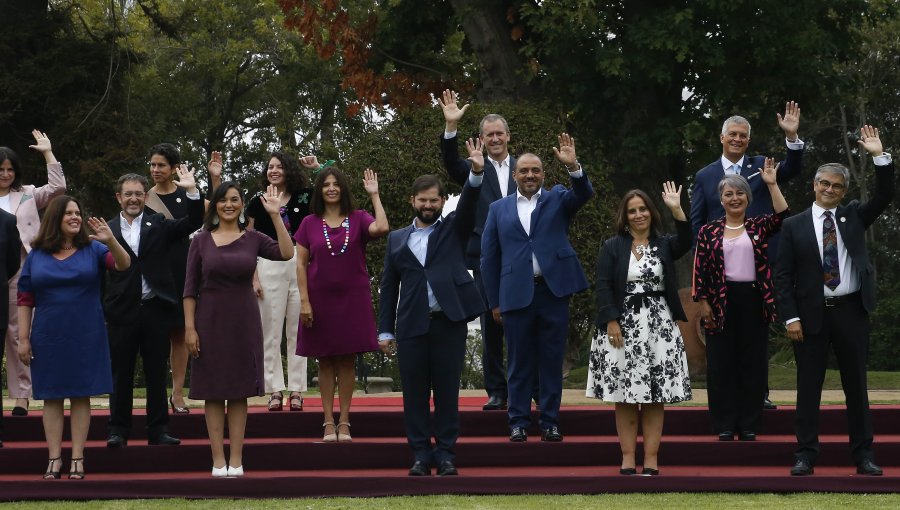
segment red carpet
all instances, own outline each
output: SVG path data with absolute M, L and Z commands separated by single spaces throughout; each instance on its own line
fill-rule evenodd
M 6 447 L 0 450 L 0 500 L 140 498 L 154 497 L 239 498 L 325 496 L 374 496 L 408 494 L 485 494 L 695 491 L 786 492 L 900 492 L 900 406 L 873 406 L 876 460 L 886 471 L 883 477 L 857 476 L 849 456 L 844 407 L 824 407 L 821 415 L 822 451 L 814 476 L 802 478 L 788 476 L 794 448 L 793 424 L 794 408 L 784 407 L 764 413 L 764 428 L 757 442 L 719 442 L 711 435 L 706 408 L 668 408 L 660 460 L 661 477 L 627 477 L 618 475 L 620 454 L 610 405 L 563 408 L 560 424 L 566 440 L 560 444 L 541 443 L 535 429 L 524 445 L 508 442 L 505 412 L 481 412 L 479 396 L 461 400 L 461 437 L 456 450 L 460 477 L 411 478 L 405 475 L 412 459 L 404 437 L 399 397 L 355 399 L 352 417 L 353 444 L 321 444 L 321 410 L 316 399 L 307 399 L 304 413 L 270 412 L 253 407 L 248 422 L 244 463 L 247 474 L 244 479 L 212 479 L 209 473 L 211 461 L 203 416 L 197 408 L 191 414 L 171 417 L 170 432 L 184 440 L 179 447 L 148 447 L 143 434 L 143 415 L 136 416 L 131 441 L 126 449 L 108 450 L 105 446 L 107 412 L 94 411 L 86 459 L 87 480 L 40 481 L 47 457 L 39 412 L 23 418 L 4 417 Z M 63 454 L 68 468 L 68 443 Z

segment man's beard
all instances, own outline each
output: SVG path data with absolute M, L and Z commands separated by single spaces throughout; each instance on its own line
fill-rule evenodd
M 424 215 L 425 211 L 420 210 L 416 209 L 415 213 L 418 220 L 424 224 L 429 225 L 433 224 L 441 217 L 442 209 L 440 209 L 433 211 L 433 215 L 431 217 L 427 217 Z

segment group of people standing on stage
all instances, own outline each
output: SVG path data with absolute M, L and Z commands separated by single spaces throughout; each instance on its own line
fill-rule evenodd
M 44 400 L 44 427 L 50 453 L 45 479 L 60 478 L 64 398 L 71 399 L 73 444 L 69 478 L 84 478 L 84 445 L 88 431 L 91 395 L 111 393 L 108 448 L 126 447 L 130 436 L 135 361 L 141 354 L 147 386 L 147 438 L 150 445 L 177 445 L 181 441 L 168 432 L 169 413 L 189 413 L 182 396 L 187 358 L 191 358 L 190 398 L 204 401 L 214 477 L 241 477 L 248 397 L 269 394 L 268 410 L 303 410 L 307 356 L 317 357 L 324 415 L 323 442 L 352 442 L 349 414 L 354 384 L 356 354 L 378 350 L 398 356 L 407 436 L 414 458 L 410 476 L 456 475 L 454 448 L 459 435 L 458 395 L 469 321 L 481 317 L 486 410 L 507 410 L 510 442 L 527 442 L 533 402 L 538 406 L 541 441 L 563 441 L 559 419 L 570 297 L 590 285 L 567 235 L 573 219 L 595 193 L 570 135 L 560 134 L 552 151 L 571 183 L 544 189 L 545 163 L 532 152 L 511 157 L 508 121 L 495 113 L 482 118 L 479 138 L 466 140 L 466 158 L 459 157 L 457 129 L 466 109 L 448 89 L 438 99 L 446 122 L 439 142 L 447 175 L 463 189 L 455 212 L 442 215 L 448 194 L 439 176 L 421 175 L 410 186 L 411 224 L 391 232 L 374 171 L 366 169 L 361 180 L 375 214 L 357 208 L 346 174 L 330 163 L 273 151 L 260 174 L 261 190 L 247 202 L 237 182 L 222 182 L 222 155 L 214 152 L 208 165 L 211 192 L 207 202 L 174 146 L 163 143 L 150 149 L 150 181 L 139 173 L 120 176 L 114 190 L 122 212 L 113 219 L 83 218 L 81 203 L 64 194 L 66 181 L 46 135 L 35 130 L 35 146 L 48 162 L 48 184 L 39 188 L 20 184 L 21 166 L 14 152 L 0 147 L 0 267 L 10 282 L 7 346 L 11 396 L 17 399 L 14 414 L 27 413 L 27 397 Z M 690 223 L 682 207 L 682 186 L 666 181 L 659 196 L 674 218 L 675 234 L 666 234 L 653 198 L 641 189 L 626 192 L 615 215 L 614 235 L 601 246 L 596 270 L 597 330 L 591 346 L 587 395 L 613 403 L 622 453 L 621 474 L 637 474 L 637 430 L 644 433 L 642 474 L 657 475 L 665 404 L 692 399 L 683 340 L 677 322 L 687 318 L 678 295 L 675 261 L 694 247 L 693 292 L 706 333 L 710 414 L 719 441 L 753 441 L 760 432 L 766 385 L 768 324 L 785 320 L 798 362 L 798 449 L 792 475 L 812 475 L 818 451 L 817 414 L 829 342 L 838 356 L 847 401 L 853 456 L 860 474 L 877 475 L 866 392 L 867 314 L 874 308 L 874 280 L 862 233 L 886 208 L 893 195 L 893 166 L 875 128 L 863 126 L 858 145 L 875 159 L 877 187 L 872 200 L 842 205 L 850 174 L 841 164 L 822 165 L 814 175 L 814 206 L 792 217 L 778 185 L 800 174 L 804 144 L 798 137 L 800 108 L 791 101 L 777 118 L 789 148 L 786 161 L 747 156 L 751 125 L 742 116 L 729 117 L 721 129 L 722 157 L 697 173 L 692 186 Z M 365 260 L 366 243 L 388 235 L 376 321 Z M 170 357 L 174 383 L 173 395 L 166 394 L 166 364 Z M 287 384 L 281 357 L 282 333 L 287 339 Z M 335 390 L 341 402 L 335 419 Z

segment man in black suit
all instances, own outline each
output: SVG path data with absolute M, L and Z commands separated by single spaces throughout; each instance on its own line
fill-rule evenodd
M 748 179 L 753 196 L 747 211 L 747 217 L 774 213 L 768 187 L 759 176 L 765 161 L 765 155 L 746 156 L 749 147 L 751 126 L 746 118 L 735 114 L 723 122 L 720 139 L 723 149 L 721 157 L 700 170 L 695 176 L 691 196 L 691 208 L 690 213 L 694 242 L 702 225 L 722 217 L 725 213 L 718 191 L 718 184 L 725 175 L 733 174 L 742 175 Z M 785 183 L 799 175 L 802 167 L 802 157 L 805 145 L 798 135 L 800 112 L 799 105 L 793 101 L 786 102 L 784 115 L 776 113 L 779 126 L 784 132 L 787 151 L 786 159 L 778 164 L 777 180 L 779 184 Z M 770 262 L 776 260 L 778 244 L 778 234 L 770 239 L 768 253 Z M 776 409 L 775 405 L 770 401 L 768 388 L 762 405 L 766 409 Z
M 145 198 L 150 185 L 144 176 L 128 173 L 118 179 L 116 197 L 122 208 L 121 214 L 109 222 L 110 229 L 131 258 L 131 268 L 122 272 L 109 272 L 104 299 L 104 305 L 109 336 L 114 386 L 110 401 L 109 437 L 106 446 L 113 448 L 126 446 L 131 429 L 135 362 L 137 354 L 142 358 L 147 391 L 147 433 L 149 445 L 180 445 L 180 440 L 168 434 L 168 414 L 166 394 L 167 361 L 169 356 L 169 341 L 170 319 L 182 290 L 176 288 L 167 253 L 171 244 L 187 236 L 202 225 L 204 206 L 193 175 L 184 167 L 177 169 L 179 179 L 177 185 L 186 189 L 190 207 L 188 216 L 177 220 L 166 219 L 162 214 L 144 214 Z
M 873 156 L 876 176 L 875 192 L 865 204 L 855 200 L 846 205 L 840 205 L 849 184 L 849 171 L 843 165 L 832 163 L 821 166 L 816 173 L 813 185 L 816 200 L 810 208 L 786 220 L 783 225 L 775 279 L 780 317 L 786 321 L 788 337 L 793 340 L 797 369 L 797 406 L 796 431 L 798 446 L 791 474 L 796 476 L 811 475 L 819 452 L 818 417 L 821 394 L 830 343 L 834 350 L 839 367 L 846 400 L 851 450 L 858 474 L 881 476 L 882 470 L 873 462 L 873 431 L 868 403 L 866 372 L 869 338 L 869 314 L 875 307 L 875 271 L 868 257 L 865 240 L 865 231 L 887 207 L 894 193 L 894 171 L 890 154 L 884 153 L 877 129 L 864 125 L 858 145 Z
M 416 217 L 410 226 L 392 232 L 388 239 L 380 291 L 379 344 L 386 353 L 397 347 L 403 392 L 405 429 L 415 458 L 409 476 L 428 476 L 435 464 L 439 476 L 456 475 L 453 450 L 459 434 L 458 399 L 467 335 L 467 323 L 487 308 L 465 264 L 465 247 L 475 222 L 476 205 L 482 187 L 483 157 L 480 144 L 476 146 L 469 140 L 469 144 L 473 166 L 455 211 L 440 219 L 446 196 L 441 180 L 432 175 L 419 176 L 413 184 L 410 201 Z M 431 445 L 429 402 L 432 390 L 434 394 L 434 429 L 435 447 Z
M 475 223 L 466 248 L 466 266 L 473 271 L 476 284 L 486 301 L 480 269 L 481 236 L 490 204 L 499 199 L 516 192 L 516 184 L 512 175 L 517 161 L 508 152 L 510 133 L 507 122 L 501 115 L 489 114 L 482 119 L 480 125 L 480 140 L 486 149 L 490 166 L 483 176 L 484 188 L 480 194 L 475 212 Z M 489 310 L 480 316 L 483 345 L 482 359 L 484 386 L 489 398 L 483 410 L 503 410 L 507 408 L 508 392 L 506 373 L 504 366 L 504 334 L 502 325 L 494 320 Z M 449 177 L 460 186 L 464 185 L 472 168 L 471 160 L 460 158 L 457 147 L 457 134 L 458 124 L 469 105 L 458 107 L 456 93 L 445 89 L 440 100 L 445 120 L 445 131 L 440 137 L 442 160 Z M 537 402 L 537 388 L 532 395 Z
M 20 266 L 22 245 L 16 223 L 17 217 L 0 208 L 0 281 L 7 282 L 16 274 Z M 5 331 L 8 324 L 8 306 L 9 292 L 1 292 L 4 303 L 0 303 L 0 331 Z M 2 432 L 2 393 L 0 393 L 0 432 Z M 16 357 L 19 353 L 13 352 L 7 352 L 6 357 Z M 0 361 L 3 357 L 2 346 L 0 344 Z M 0 447 L 4 446 L 1 438 L 0 440 Z

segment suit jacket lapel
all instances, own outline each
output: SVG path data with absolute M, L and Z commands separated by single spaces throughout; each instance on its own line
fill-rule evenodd
M 813 248 L 821 264 L 823 263 L 821 251 L 819 248 L 819 242 L 816 233 L 815 223 L 813 220 L 813 212 L 812 208 L 809 208 L 802 217 L 804 226 L 801 230 L 803 236 L 805 236 L 805 242 Z
M 487 169 L 487 165 L 490 165 L 490 171 L 484 171 L 484 180 L 491 188 L 495 194 L 499 198 L 503 198 L 498 179 L 496 170 L 492 163 L 489 160 L 486 164 L 485 169 Z
M 19 191 L 9 191 L 9 202 L 11 211 L 10 212 L 15 215 L 17 210 L 21 204 L 24 192 Z
M 517 207 L 517 196 L 514 194 L 510 196 L 513 198 L 508 198 L 502 199 L 506 201 L 503 205 L 506 209 L 506 213 L 511 215 L 514 219 L 515 228 L 524 236 L 528 238 L 528 234 L 526 232 L 519 219 Z
M 546 198 L 546 190 L 542 189 L 537 201 L 536 207 L 532 213 L 530 219 L 530 232 L 533 233 L 538 223 L 542 206 Z
M 121 214 L 114 219 L 107 223 L 112 233 L 119 243 L 132 258 L 136 259 L 137 255 L 133 251 L 130 246 L 127 242 L 122 235 L 121 224 Z

